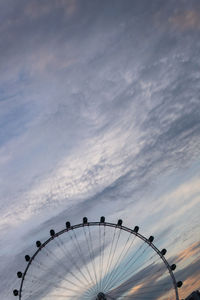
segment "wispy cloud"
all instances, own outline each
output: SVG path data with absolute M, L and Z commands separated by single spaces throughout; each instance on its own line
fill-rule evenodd
M 199 7 L 194 10 L 187 10 L 181 13 L 175 15 L 169 19 L 169 21 L 175 29 L 179 29 L 180 31 L 193 30 L 199 30 L 200 28 L 200 20 L 199 22 L 200 16 L 200 7 Z
M 106 1 L 66 1 L 12 1 L 8 0 L 0 3 L 1 32 L 0 49 L 1 80 L 0 85 L 0 188 L 2 253 L 10 252 L 14 245 L 17 254 L 31 245 L 30 239 L 21 244 L 23 238 L 31 232 L 35 238 L 39 231 L 43 232 L 51 225 L 60 224 L 68 215 L 75 223 L 83 214 L 95 219 L 101 214 L 105 214 L 112 220 L 122 217 L 126 218 L 127 225 L 133 226 L 136 221 L 148 233 L 157 233 L 159 246 L 165 242 L 173 256 L 180 251 L 181 243 L 192 247 L 197 238 L 191 232 L 199 234 L 199 180 L 200 122 L 199 81 L 200 77 L 199 40 L 196 36 L 199 28 L 198 17 L 199 6 L 197 2 L 177 4 L 172 1 L 149 4 L 149 1 L 135 2 L 131 1 L 110 3 Z M 189 221 L 193 218 L 193 224 Z

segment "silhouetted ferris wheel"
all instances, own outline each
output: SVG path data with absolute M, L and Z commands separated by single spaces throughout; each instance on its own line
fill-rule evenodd
M 170 265 L 165 258 L 166 249 L 159 250 L 153 243 L 154 236 L 147 238 L 140 234 L 138 225 L 133 230 L 122 225 L 122 220 L 118 220 L 117 224 L 106 222 L 104 217 L 101 217 L 99 222 L 89 222 L 85 216 L 82 223 L 72 226 L 70 222 L 66 222 L 66 228 L 58 232 L 50 229 L 50 238 L 43 242 L 36 241 L 37 250 L 32 256 L 26 255 L 25 258 L 27 265 L 23 273 L 19 271 L 17 275 L 21 280 L 20 288 L 13 291 L 13 294 L 21 300 L 43 300 L 52 299 L 56 300 L 61 299 L 84 300 L 89 299 L 93 300 L 126 299 L 128 300 L 133 299 L 179 299 L 178 292 L 178 287 L 182 287 L 182 281 L 176 282 L 173 272 L 176 268 L 175 264 Z

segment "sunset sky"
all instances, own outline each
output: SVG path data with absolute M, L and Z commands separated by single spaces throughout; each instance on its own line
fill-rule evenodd
M 125 226 L 133 227 L 139 224 L 142 235 L 155 235 L 155 245 L 168 250 L 166 258 L 178 265 L 174 276 L 185 283 L 180 290 L 180 300 L 196 289 L 200 289 L 200 83 L 200 0 L 193 0 L 61 0 L 0 0 L 0 7 L 0 267 L 0 299 L 13 300 L 12 290 L 19 287 L 19 281 L 16 277 L 16 271 L 25 269 L 24 254 L 34 252 L 36 240 L 48 238 L 50 227 L 61 230 L 68 218 L 73 224 L 79 223 L 85 215 L 92 221 L 97 221 L 102 214 L 108 221 L 115 222 L 122 217 Z

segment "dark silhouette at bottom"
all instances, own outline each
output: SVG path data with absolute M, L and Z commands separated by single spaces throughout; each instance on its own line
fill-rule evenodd
M 105 297 L 104 293 L 100 293 L 97 295 L 97 299 L 95 300 L 106 300 L 106 295 Z

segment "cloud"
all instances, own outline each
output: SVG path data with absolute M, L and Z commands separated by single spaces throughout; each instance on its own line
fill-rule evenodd
M 169 18 L 169 21 L 175 29 L 177 29 L 181 31 L 195 30 L 199 30 L 200 28 L 200 9 L 198 6 L 197 9 L 193 10 L 188 10 L 183 12 L 179 14 L 175 14 L 174 16 Z
M 178 257 L 177 262 L 179 262 L 183 260 L 187 260 L 189 258 L 193 257 L 193 261 L 196 255 L 198 255 L 200 246 L 200 242 L 197 242 L 193 244 L 192 245 L 185 249 L 181 252 L 180 252 Z
M 36 19 L 43 17 L 44 17 L 47 15 L 48 15 L 56 10 L 63 10 L 66 15 L 66 17 L 69 17 L 74 15 L 77 10 L 77 6 L 78 6 L 77 0 L 71 0 L 73 1 L 65 0 L 59 0 L 61 1 L 55 0 L 57 1 L 51 1 L 51 4 L 49 1 L 45 1 L 42 3 L 38 1 L 28 3 L 25 7 L 25 9 L 24 9 L 26 17 Z

